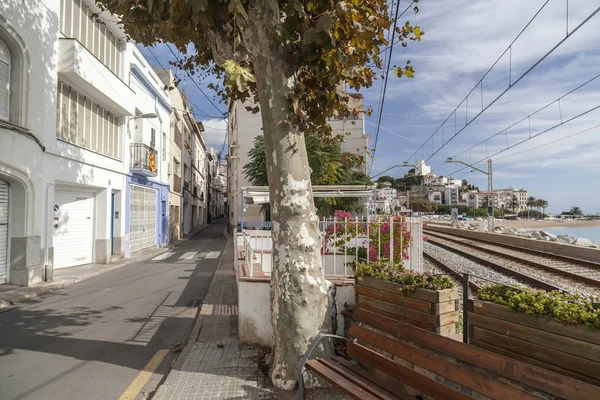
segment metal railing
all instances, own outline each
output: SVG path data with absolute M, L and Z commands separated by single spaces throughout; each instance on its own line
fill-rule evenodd
M 355 276 L 350 265 L 356 260 L 372 262 L 378 259 L 395 259 L 397 263 L 401 256 L 403 267 L 419 272 L 423 272 L 423 234 L 422 223 L 420 219 L 398 215 L 394 216 L 380 216 L 369 219 L 359 217 L 339 219 L 335 218 L 325 218 L 319 222 L 321 233 L 321 250 L 322 264 L 327 278 L 350 278 Z M 253 264 L 257 256 L 256 262 L 260 264 L 263 272 L 270 273 L 273 268 L 273 241 L 271 235 L 264 231 L 244 230 L 244 247 L 245 261 L 250 277 L 254 276 Z M 257 223 L 256 227 L 262 227 L 261 223 Z
M 156 162 L 157 153 L 154 149 L 143 143 L 131 143 L 130 148 L 131 154 L 130 169 L 136 169 L 143 170 L 147 171 L 151 173 L 157 173 Z

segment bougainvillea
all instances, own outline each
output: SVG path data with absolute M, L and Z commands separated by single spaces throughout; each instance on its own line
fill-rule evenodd
M 408 251 L 411 241 L 405 215 L 386 216 L 367 222 L 358 220 L 349 213 L 337 210 L 334 214 L 334 222 L 327 227 L 322 252 L 328 252 L 334 250 L 345 251 L 351 254 L 358 253 L 359 259 L 371 261 L 382 260 L 387 260 L 401 265 L 403 261 L 408 259 Z

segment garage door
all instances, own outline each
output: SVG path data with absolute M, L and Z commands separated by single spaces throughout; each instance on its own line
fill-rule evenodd
M 0 179 L 0 284 L 7 283 L 8 269 L 8 213 L 9 197 L 8 184 L 4 181 Z
M 55 197 L 53 232 L 54 260 L 54 268 L 58 269 L 73 266 L 92 263 L 93 259 L 94 199 L 93 194 L 79 193 L 70 193 L 56 192 Z
M 130 238 L 131 252 L 135 251 L 156 245 L 157 209 L 157 191 L 154 189 L 131 185 L 130 218 Z

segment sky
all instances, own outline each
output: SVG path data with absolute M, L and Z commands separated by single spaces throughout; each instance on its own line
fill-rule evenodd
M 567 19 L 567 0 L 437 0 L 419 2 L 419 14 L 409 11 L 400 22 L 407 20 L 419 25 L 425 33 L 421 42 L 410 42 L 408 47 L 394 46 L 392 64 L 403 65 L 408 59 L 415 68 L 415 79 L 398 78 L 390 74 L 371 174 L 376 174 L 394 165 L 424 159 L 437 175 L 452 176 L 467 180 L 484 190 L 487 186 L 487 175 L 444 162 L 449 156 L 486 170 L 488 157 L 492 157 L 494 188 L 525 188 L 529 195 L 548 200 L 548 212 L 561 212 L 577 205 L 587 213 L 600 213 L 600 108 L 600 86 L 600 64 L 600 12 L 574 32 L 572 31 L 599 7 L 598 0 L 570 0 Z M 219 118 L 226 110 L 226 105 L 217 102 L 207 85 L 212 78 L 195 81 L 208 97 L 181 71 L 175 71 L 182 81 L 197 112 L 196 118 L 204 122 L 206 142 L 220 151 L 224 143 L 226 122 Z M 378 107 L 382 81 L 378 79 L 372 87 L 361 91 L 366 106 L 372 106 L 374 113 L 366 120 L 366 132 L 372 136 L 370 147 L 374 147 L 379 111 Z M 165 44 L 141 50 L 151 64 L 167 67 L 174 58 Z M 389 172 L 400 177 L 407 169 L 400 167 Z M 515 39 L 541 7 L 545 6 L 519 37 Z M 401 1 L 401 11 L 408 5 L 409 1 Z M 537 62 L 557 45 L 543 61 Z

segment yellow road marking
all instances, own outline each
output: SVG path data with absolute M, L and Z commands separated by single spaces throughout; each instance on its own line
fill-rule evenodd
M 151 377 L 160 364 L 166 356 L 170 350 L 159 350 L 153 357 L 149 362 L 129 386 L 119 399 L 120 400 L 133 400 L 138 394 L 146 383 Z

